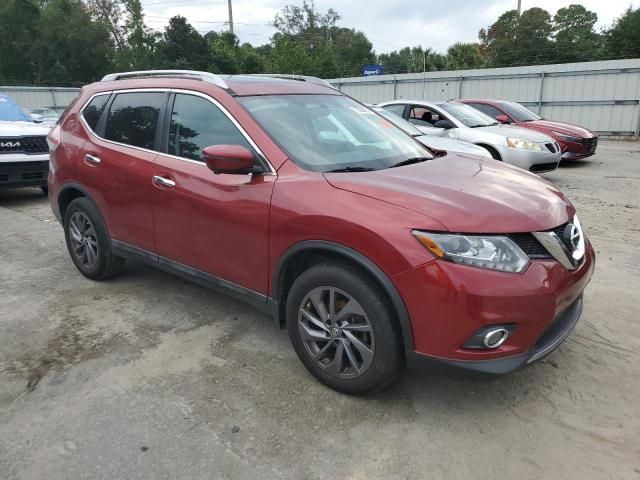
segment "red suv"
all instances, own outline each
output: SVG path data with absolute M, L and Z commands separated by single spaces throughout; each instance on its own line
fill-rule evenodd
M 519 103 L 501 100 L 473 99 L 465 99 L 459 101 L 469 105 L 505 124 L 512 124 L 544 133 L 557 141 L 561 148 L 561 160 L 578 160 L 586 158 L 595 154 L 598 141 L 597 135 L 588 129 L 567 123 L 543 119 L 539 116 Z
M 437 362 L 484 372 L 505 373 L 537 360 L 557 347 L 570 334 L 582 311 L 582 293 L 594 269 L 594 252 L 568 199 L 550 184 L 521 169 L 479 157 L 452 153 L 438 157 L 368 108 L 317 80 L 308 77 L 220 76 L 201 72 L 155 71 L 110 75 L 86 88 L 49 136 L 51 150 L 50 191 L 51 206 L 63 225 L 70 257 L 83 275 L 98 281 L 115 275 L 129 256 L 243 299 L 274 317 L 277 324 L 287 328 L 294 349 L 308 370 L 322 382 L 340 391 L 356 394 L 387 385 L 404 364 L 416 365 Z

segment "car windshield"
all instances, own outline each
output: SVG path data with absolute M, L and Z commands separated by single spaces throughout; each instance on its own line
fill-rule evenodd
M 514 119 L 519 122 L 527 122 L 539 120 L 542 118 L 533 112 L 519 103 L 511 102 L 501 102 L 500 106 L 506 113 Z
M 352 171 L 385 169 L 410 160 L 432 158 L 428 150 L 392 124 L 369 109 L 347 97 L 339 95 L 268 95 L 244 97 L 238 99 L 269 134 L 287 153 L 292 161 L 309 170 L 325 172 L 339 170 Z
M 0 121 L 15 121 L 32 122 L 31 117 L 24 112 L 11 98 L 5 95 L 0 94 Z
M 402 130 L 406 133 L 412 136 L 420 136 L 425 135 L 412 124 L 406 120 L 394 113 L 383 108 L 376 107 L 372 109 L 381 116 L 389 121 Z
M 468 127 L 473 128 L 488 126 L 498 124 L 495 119 L 465 104 L 454 102 L 445 102 L 437 105 L 442 109 L 456 119 Z

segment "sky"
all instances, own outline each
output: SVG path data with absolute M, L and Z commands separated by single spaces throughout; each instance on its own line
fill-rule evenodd
M 517 0 L 395 0 L 316 0 L 316 7 L 321 13 L 332 7 L 342 16 L 338 26 L 354 28 L 365 33 L 374 46 L 376 53 L 383 53 L 409 46 L 423 45 L 443 54 L 453 42 L 477 42 L 479 29 L 491 25 L 504 11 L 517 8 Z M 211 30 L 226 30 L 228 17 L 227 0 L 142 0 L 147 25 L 159 31 L 163 30 L 170 17 L 178 14 L 184 16 L 201 34 Z M 288 4 L 302 4 L 302 0 L 233 0 L 233 14 L 236 33 L 242 43 L 247 42 L 255 46 L 268 43 L 275 30 L 269 25 L 278 11 Z M 598 14 L 597 28 L 607 27 L 629 7 L 639 8 L 640 0 L 568 0 L 522 0 L 522 10 L 541 6 L 553 15 L 558 9 L 577 2 Z

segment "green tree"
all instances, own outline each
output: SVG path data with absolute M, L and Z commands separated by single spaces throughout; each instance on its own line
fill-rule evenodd
M 609 58 L 636 58 L 640 57 L 640 8 L 636 9 L 628 8 L 622 16 L 616 21 L 612 27 L 606 34 L 606 53 Z
M 506 66 L 516 64 L 517 56 L 514 48 L 516 43 L 519 18 L 517 10 L 511 10 L 502 14 L 491 26 L 486 29 L 481 29 L 479 33 L 480 45 L 481 50 L 487 57 L 491 66 L 495 67 Z
M 596 23 L 598 18 L 596 13 L 589 11 L 581 5 L 573 4 L 567 7 L 559 9 L 553 19 L 555 41 L 556 61 L 561 62 L 579 62 L 592 60 L 599 55 L 601 44 L 601 40 L 600 35 L 593 29 Z
M 36 75 L 38 57 L 33 48 L 34 39 L 38 37 L 41 20 L 41 8 L 38 0 L 10 0 L 0 4 L 0 78 L 6 83 L 34 82 Z
M 485 65 L 486 61 L 485 55 L 482 52 L 479 45 L 475 43 L 467 43 L 457 42 L 448 48 L 446 60 L 448 70 L 457 70 L 481 68 Z
M 419 47 L 406 47 L 400 50 L 378 55 L 378 63 L 383 65 L 385 74 L 416 73 L 426 71 L 434 71 L 446 69 L 446 58 L 442 55 L 436 53 L 429 48 Z
M 551 38 L 553 27 L 550 14 L 546 10 L 536 7 L 524 11 L 520 17 L 515 10 L 508 11 L 501 15 L 496 22 L 486 30 L 482 29 L 478 34 L 481 41 L 481 49 L 488 57 L 490 66 L 496 67 L 541 64 L 555 60 L 554 51 L 554 44 Z
M 169 20 L 169 24 L 165 29 L 162 40 L 159 42 L 158 49 L 162 57 L 161 61 L 164 67 L 168 68 L 202 70 L 206 70 L 211 63 L 211 55 L 209 45 L 204 37 L 194 29 L 192 25 L 187 22 L 186 18 L 179 16 L 174 16 Z

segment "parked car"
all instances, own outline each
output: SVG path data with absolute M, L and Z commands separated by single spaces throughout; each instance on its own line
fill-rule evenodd
M 129 256 L 248 301 L 287 328 L 293 347 L 303 364 L 318 380 L 340 391 L 357 394 L 388 385 L 405 362 L 413 366 L 440 363 L 483 372 L 506 373 L 546 356 L 569 335 L 581 314 L 583 291 L 593 272 L 595 257 L 571 202 L 552 185 L 525 171 L 505 164 L 453 153 L 440 158 L 366 107 L 315 79 L 278 79 L 260 76 L 223 76 L 191 71 L 155 71 L 113 74 L 85 88 L 48 137 L 51 148 L 50 203 L 63 226 L 70 258 L 81 273 L 93 281 L 114 277 Z
M 39 123 L 45 126 L 51 126 L 55 125 L 60 115 L 58 111 L 52 108 L 44 107 L 39 107 L 37 108 L 31 108 L 25 109 L 26 111 L 34 122 Z
M 381 107 L 370 106 L 374 111 L 393 124 L 439 155 L 446 154 L 448 151 L 476 155 L 487 158 L 492 158 L 491 154 L 485 149 L 474 144 L 445 137 L 438 137 L 426 135 L 415 126 L 401 117 Z
M 49 166 L 49 156 L 46 138 L 49 129 L 34 123 L 28 115 L 8 96 L 0 93 L 0 188 L 39 187 L 46 193 L 47 177 Z
M 484 148 L 495 158 L 535 173 L 549 172 L 556 169 L 560 161 L 560 148 L 554 140 L 546 135 L 526 129 L 501 124 L 494 119 L 465 104 L 449 101 L 430 102 L 422 100 L 396 100 L 388 102 L 382 102 L 380 106 L 410 121 L 426 134 L 434 136 L 443 136 L 473 143 Z
M 477 109 L 504 124 L 511 124 L 541 132 L 553 138 L 560 146 L 562 160 L 576 160 L 583 159 L 595 154 L 598 141 L 597 134 L 585 128 L 567 123 L 544 119 L 519 103 L 501 100 L 471 99 L 459 100 Z

